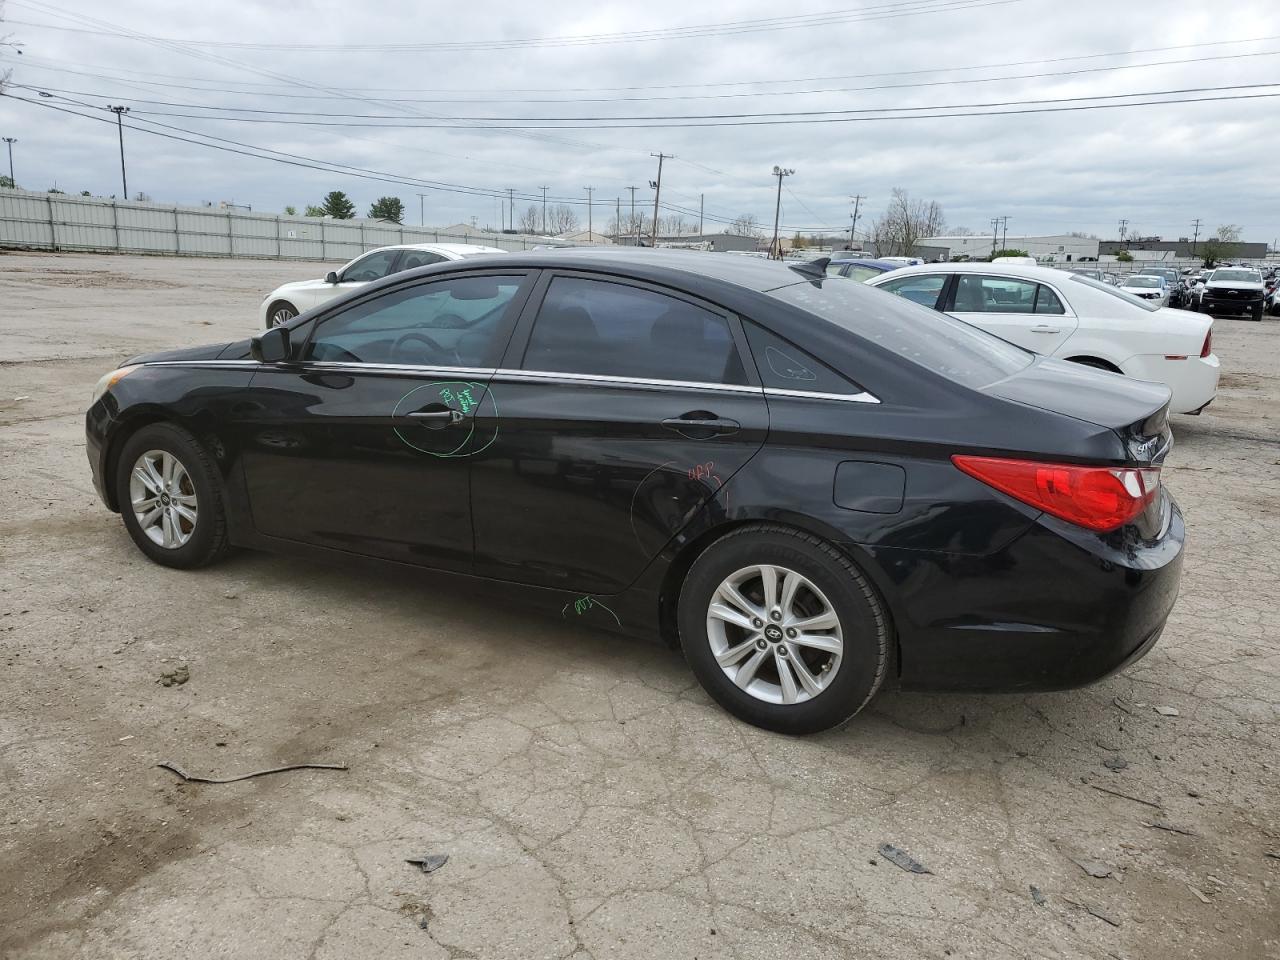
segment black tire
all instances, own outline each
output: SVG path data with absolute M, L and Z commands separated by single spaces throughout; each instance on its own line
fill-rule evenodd
M 298 310 L 294 305 L 286 301 L 279 301 L 272 304 L 267 313 L 267 328 L 282 325 L 298 315 Z
M 1264 314 L 1264 304 L 1260 303 L 1251 310 L 1251 319 L 1255 322 L 1261 322 Z
M 156 423 L 143 427 L 126 440 L 121 450 L 116 469 L 116 495 L 126 529 L 140 550 L 156 563 L 174 568 L 189 569 L 207 565 L 226 553 L 229 545 L 221 483 L 214 461 L 207 450 L 185 429 L 170 423 Z M 196 520 L 189 532 L 189 539 L 180 546 L 166 547 L 152 540 L 144 530 L 132 507 L 130 481 L 135 464 L 142 455 L 153 450 L 168 453 L 181 464 L 190 480 L 196 501 Z
M 864 708 L 880 688 L 888 672 L 892 643 L 892 630 L 888 615 L 874 587 L 848 558 L 821 539 L 782 525 L 764 524 L 739 528 L 711 545 L 698 557 L 686 576 L 680 592 L 678 619 L 681 643 L 687 662 L 708 694 L 733 715 L 752 725 L 787 734 L 812 734 L 844 723 Z M 838 618 L 844 647 L 836 673 L 816 696 L 793 704 L 769 703 L 736 686 L 716 661 L 707 627 L 707 611 L 712 598 L 726 577 L 753 564 L 773 564 L 797 572 L 822 591 Z

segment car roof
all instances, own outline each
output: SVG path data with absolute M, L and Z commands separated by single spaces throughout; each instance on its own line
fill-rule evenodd
M 760 292 L 816 278 L 803 276 L 794 268 L 803 265 L 801 261 L 782 262 L 703 251 L 625 247 L 579 247 L 567 249 L 549 249 L 497 254 L 468 261 L 468 268 L 489 270 L 494 268 L 547 269 L 560 268 L 643 274 L 674 273 L 715 280 Z M 444 265 L 417 268 L 425 273 L 435 272 Z
M 416 250 L 446 254 L 457 256 L 482 252 L 489 253 L 507 253 L 500 248 L 476 244 L 450 243 L 420 243 L 418 244 L 393 244 L 370 249 L 353 259 L 358 259 L 368 253 L 378 252 L 386 250 Z
M 875 258 L 833 258 L 829 262 L 833 264 L 848 264 L 878 267 L 882 267 L 888 269 L 895 269 L 901 266 L 901 262 Z
M 1061 282 L 1073 275 L 1072 271 L 1012 263 L 966 262 L 946 262 L 902 267 L 893 271 L 894 279 L 915 274 L 954 273 L 981 273 L 1048 282 Z

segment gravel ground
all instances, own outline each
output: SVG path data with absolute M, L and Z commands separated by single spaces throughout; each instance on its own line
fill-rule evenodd
M 998 697 L 885 694 L 843 730 L 794 740 L 735 723 L 700 692 L 677 653 L 529 616 L 486 595 L 410 574 L 395 576 L 242 552 L 212 569 L 186 574 L 148 564 L 93 493 L 83 450 L 82 414 L 95 378 L 132 352 L 236 338 L 253 330 L 259 298 L 278 282 L 322 274 L 318 264 L 7 253 L 0 267 L 0 876 L 0 957 L 543 958 L 1169 958 L 1280 957 L 1280 495 L 1280 322 L 1218 321 L 1214 340 L 1225 369 L 1220 397 L 1201 418 L 1175 417 L 1176 445 L 1164 476 L 1185 510 L 1190 534 L 1181 597 L 1159 645 L 1124 674 L 1075 693 Z M 168 759 L 199 775 L 222 776 L 298 761 L 348 762 L 350 771 L 302 771 L 226 785 L 187 784 L 155 764 Z M 885 841 L 907 850 L 933 873 L 909 874 L 876 852 Z M 425 853 L 449 854 L 447 866 L 427 876 L 403 861 Z M 184 665 L 190 681 L 170 687 L 157 680 Z

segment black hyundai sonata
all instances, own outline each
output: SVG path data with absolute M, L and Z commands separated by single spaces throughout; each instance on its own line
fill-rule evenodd
M 1095 681 L 1141 656 L 1156 642 L 1177 595 L 1185 528 L 1159 478 L 1170 443 L 1166 387 L 1042 358 L 931 310 L 842 278 L 822 278 L 822 264 L 791 266 L 723 254 L 587 249 L 477 258 L 399 273 L 242 342 L 139 356 L 101 379 L 87 415 L 88 453 L 97 490 L 147 556 L 168 567 L 200 567 L 234 546 L 380 560 L 478 578 L 568 620 L 678 644 L 707 693 L 742 720 L 782 732 L 816 732 L 852 717 L 887 683 L 909 689 L 988 691 L 1056 690 Z

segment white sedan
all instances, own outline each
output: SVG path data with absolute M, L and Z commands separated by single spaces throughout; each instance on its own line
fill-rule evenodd
M 1133 296 L 1150 301 L 1161 307 L 1168 306 L 1169 298 L 1169 292 L 1165 278 L 1160 276 L 1139 274 L 1121 278 L 1118 289 Z
M 402 271 L 435 263 L 460 260 L 474 256 L 506 252 L 498 248 L 479 245 L 447 243 L 390 246 L 374 249 L 354 259 L 337 271 L 331 271 L 322 279 L 286 283 L 272 291 L 260 305 L 260 319 L 264 327 L 279 325 L 312 308 L 368 283 Z
M 1215 398 L 1219 377 L 1219 363 L 1211 344 L 1212 318 L 1192 312 L 1163 307 L 1086 276 L 1048 268 L 980 263 L 951 263 L 905 267 L 868 280 L 867 284 L 947 313 L 1031 351 L 1167 385 L 1172 390 L 1171 413 L 1197 413 Z

